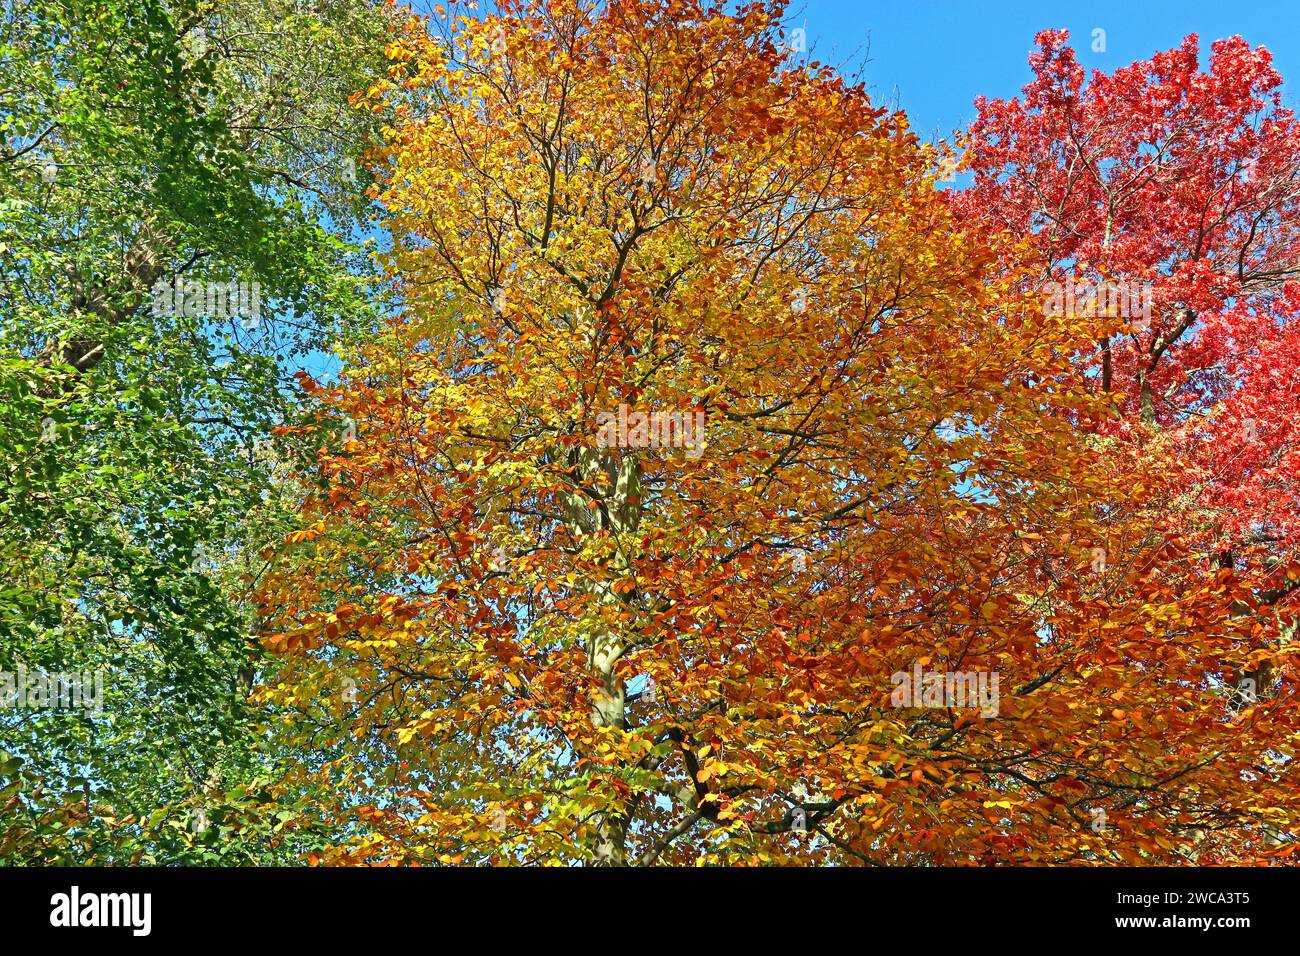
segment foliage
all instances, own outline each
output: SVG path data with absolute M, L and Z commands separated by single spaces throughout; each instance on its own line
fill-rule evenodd
M 382 52 L 383 15 L 367 3 L 337 3 L 317 10 L 288 2 L 137 3 L 37 0 L 17 5 L 5 21 L 0 60 L 0 284 L 0 434 L 8 452 L 0 468 L 0 668 L 104 674 L 108 702 L 102 714 L 19 709 L 0 714 L 3 742 L 44 790 L 25 788 L 0 825 L 18 858 L 114 861 L 141 848 L 148 860 L 206 859 L 197 848 L 156 843 L 137 823 L 164 809 L 175 826 L 276 763 L 249 739 L 247 698 L 259 657 L 247 594 L 259 570 L 251 555 L 282 511 L 276 464 L 288 452 L 263 440 L 292 408 L 286 375 L 371 313 L 365 257 L 348 234 L 365 207 L 347 172 L 373 122 L 346 102 Z M 259 283 L 258 308 L 207 315 L 160 304 L 154 284 L 230 282 Z M 90 816 L 57 842 L 20 821 L 79 798 Z M 251 841 L 239 854 L 258 857 L 265 847 Z
M 0 42 L 0 439 L 0 668 L 105 674 L 104 711 L 0 711 L 0 860 L 27 863 L 650 865 L 1228 864 L 1285 862 L 1296 848 L 1294 596 L 1299 587 L 1295 429 L 1299 130 L 1266 51 L 1220 40 L 1202 71 L 1196 40 L 1108 75 L 1084 76 L 1062 32 L 1042 33 L 1022 98 L 981 102 L 961 150 L 925 141 L 838 71 L 803 57 L 783 30 L 783 0 L 515 0 L 423 16 L 363 0 L 37 1 L 15 6 Z M 258 281 L 259 320 L 164 301 L 180 282 Z
M 355 439 L 320 459 L 329 487 L 311 497 L 261 596 L 286 668 L 263 698 L 303 712 L 303 735 L 348 748 L 317 771 L 353 837 L 322 857 L 331 862 L 821 863 L 1146 862 L 1179 860 L 1194 830 L 1260 818 L 1240 776 L 1261 754 L 1259 737 L 1243 738 L 1214 679 L 1252 624 L 1228 612 L 1250 590 L 1187 562 L 1177 527 L 1144 510 L 1111 514 L 1115 498 L 1167 494 L 1164 478 L 1105 450 L 1111 398 L 1090 388 L 1087 360 L 1111 319 L 1044 314 L 1025 244 L 985 229 L 961 230 L 937 184 L 948 158 L 826 68 L 794 62 L 779 49 L 779 5 L 619 4 L 606 7 L 561 1 L 507 7 L 503 18 L 450 18 L 445 36 L 414 19 L 390 47 L 391 72 L 369 95 L 398 116 L 374 168 L 408 308 L 353 352 L 337 388 L 312 387 L 329 413 L 355 421 Z M 1002 701 L 993 711 L 894 705 L 892 677 L 915 667 L 999 676 Z M 708 444 L 651 448 L 605 430 L 620 405 L 636 414 L 700 413 Z M 1144 556 L 1105 575 L 1093 565 L 1097 547 Z

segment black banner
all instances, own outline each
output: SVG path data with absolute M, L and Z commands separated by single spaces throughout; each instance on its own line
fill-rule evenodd
M 452 929 L 477 925 L 499 941 L 499 932 L 546 932 L 567 926 L 612 929 L 629 943 L 661 928 L 668 938 L 733 940 L 779 924 L 802 933 L 842 939 L 846 929 L 866 940 L 901 938 L 949 947 L 1011 939 L 1024 932 L 1039 940 L 1140 939 L 1178 941 L 1195 934 L 1220 945 L 1285 928 L 1300 881 L 1294 869 L 697 869 L 619 870 L 585 869 L 94 869 L 0 869 L 0 921 L 17 938 L 113 939 L 120 945 L 165 943 L 370 945 L 403 940 L 436 942 Z

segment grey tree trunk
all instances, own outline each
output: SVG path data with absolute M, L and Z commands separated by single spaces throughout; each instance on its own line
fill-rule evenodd
M 629 565 L 624 545 L 640 524 L 642 463 L 632 455 L 615 458 L 596 449 L 584 449 L 571 458 L 574 479 L 587 489 L 570 493 L 566 503 L 566 521 L 575 535 L 609 534 L 620 544 L 610 562 L 608 580 L 587 582 L 584 587 L 605 605 L 621 602 L 611 585 Z M 586 640 L 588 666 L 599 681 L 592 695 L 591 719 L 594 727 L 623 730 L 626 726 L 626 690 L 617 674 L 617 664 L 628 648 L 625 635 L 605 628 L 594 628 Z M 622 866 L 627 864 L 626 841 L 628 822 L 625 806 L 603 810 L 596 820 L 590 864 L 597 866 Z

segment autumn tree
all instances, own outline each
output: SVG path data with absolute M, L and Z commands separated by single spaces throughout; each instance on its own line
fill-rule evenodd
M 336 442 L 300 480 L 310 492 L 261 592 L 264 634 L 284 665 L 260 695 L 286 713 L 282 732 L 305 753 L 295 784 L 314 781 L 337 845 L 312 859 L 345 863 L 904 863 L 1176 861 L 1206 812 L 1249 800 L 1242 767 L 1262 751 L 1223 718 L 1228 702 L 1202 679 L 1251 619 L 1227 613 L 1224 597 L 1250 602 L 1251 591 L 1216 575 L 1168 574 L 1185 548 L 1177 529 L 1141 515 L 1109 520 L 1117 497 L 1168 493 L 1164 478 L 1104 449 L 1112 397 L 1091 387 L 1085 361 L 1110 321 L 1043 313 L 1030 242 L 983 227 L 964 228 L 938 184 L 950 157 L 830 68 L 803 60 L 781 32 L 782 4 L 551 1 L 504 5 L 499 15 L 412 17 L 390 41 L 390 72 L 361 101 L 390 120 L 372 168 L 392 247 L 385 264 L 402 308 L 372 341 L 357 343 L 336 386 L 304 380 Z M 898 678 L 918 669 L 997 680 L 983 709 L 922 693 L 900 700 Z M 1134 544 L 1153 560 L 1107 569 L 1094 552 Z
M 1074 280 L 1085 290 L 1121 283 L 1138 292 L 1145 308 L 1100 343 L 1098 388 L 1124 395 L 1124 435 L 1139 423 L 1167 433 L 1171 461 L 1180 463 L 1219 530 L 1227 561 L 1265 550 L 1291 552 L 1297 532 L 1295 414 L 1300 241 L 1300 125 L 1281 101 L 1281 80 L 1264 48 L 1251 49 L 1239 36 L 1214 43 L 1207 70 L 1200 72 L 1197 37 L 1189 36 L 1180 47 L 1108 74 L 1095 73 L 1087 84 L 1064 31 L 1047 31 L 1031 61 L 1036 75 L 1019 100 L 980 102 L 967 163 L 976 180 L 958 202 L 970 218 L 1031 235 L 1044 281 Z M 1080 293 L 1077 307 L 1093 304 Z
M 1280 698 L 1251 712 L 1249 732 L 1274 741 L 1278 750 L 1249 773 L 1251 779 L 1276 777 L 1292 754 L 1290 660 L 1297 621 L 1294 603 L 1300 461 L 1295 430 L 1300 360 L 1300 124 L 1282 100 L 1282 81 L 1267 50 L 1235 37 L 1215 42 L 1203 67 L 1195 34 L 1174 49 L 1109 73 L 1084 74 L 1064 31 L 1045 31 L 1030 61 L 1035 75 L 1018 99 L 980 101 L 965 161 L 974 181 L 954 203 L 965 223 L 1028 235 L 1047 304 L 1053 295 L 1077 317 L 1086 310 L 1112 319 L 1096 349 L 1083 358 L 1097 390 L 1115 397 L 1121 417 L 1103 427 L 1110 455 L 1127 457 L 1169 477 L 1174 493 L 1163 499 L 1126 496 L 1117 510 L 1158 512 L 1179 525 L 1189 546 L 1185 557 L 1203 578 L 1220 569 L 1250 588 L 1254 599 L 1234 611 L 1261 615 L 1248 642 L 1226 651 L 1220 679 L 1247 703 Z M 1112 563 L 1128 562 L 1134 555 L 1111 554 Z M 1276 843 L 1286 831 L 1266 826 Z

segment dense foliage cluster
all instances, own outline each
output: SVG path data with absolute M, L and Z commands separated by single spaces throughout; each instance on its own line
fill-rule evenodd
M 362 0 L 30 0 L 6 14 L 0 52 L 0 434 L 0 672 L 100 674 L 103 706 L 0 708 L 0 860 L 105 862 L 871 865 L 1285 863 L 1300 827 L 1295 694 L 1300 547 L 1300 131 L 1266 51 L 1232 37 L 1201 59 L 1196 41 L 1108 74 L 1084 75 L 1062 31 L 1042 32 L 1021 97 L 987 101 L 954 143 L 928 143 L 839 72 L 797 54 L 775 0 L 730 9 L 712 0 L 503 0 L 490 11 L 412 11 Z

